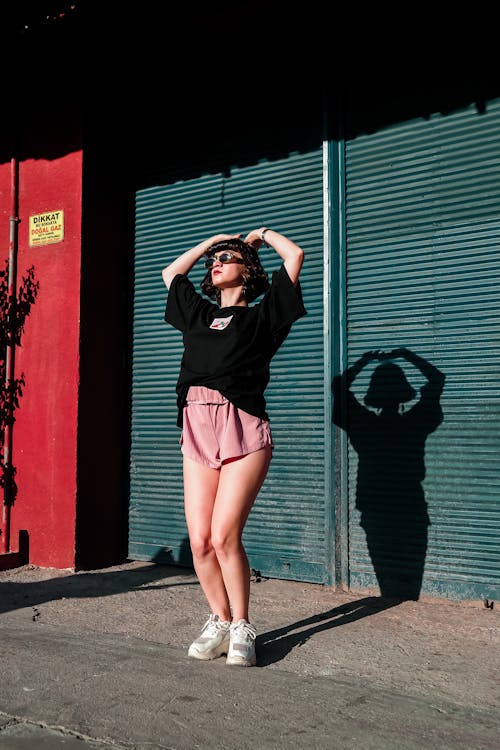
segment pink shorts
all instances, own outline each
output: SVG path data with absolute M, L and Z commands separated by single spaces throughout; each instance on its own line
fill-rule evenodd
M 199 463 L 218 470 L 225 461 L 243 456 L 268 446 L 274 448 L 269 421 L 251 415 L 236 407 L 217 391 L 203 386 L 191 386 L 188 392 L 186 403 L 183 412 L 183 428 L 180 440 L 181 450 L 184 455 Z

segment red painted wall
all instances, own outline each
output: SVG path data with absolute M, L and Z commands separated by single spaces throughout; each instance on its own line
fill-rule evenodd
M 17 496 L 12 511 L 11 549 L 16 550 L 19 530 L 28 530 L 31 563 L 42 567 L 73 568 L 75 564 L 75 547 L 77 439 L 77 420 L 79 377 L 79 348 L 82 166 L 82 152 L 74 152 L 53 160 L 33 159 L 23 161 L 19 166 L 19 244 L 17 278 L 18 290 L 26 270 L 33 265 L 39 289 L 25 326 L 20 347 L 16 351 L 15 368 L 17 377 L 24 372 L 26 384 L 16 416 L 13 434 L 13 462 L 16 468 Z M 39 247 L 29 247 L 29 216 L 60 210 L 64 211 L 64 239 L 60 242 Z M 10 164 L 0 165 L 0 185 L 2 204 L 0 233 L 1 247 L 8 249 L 8 214 L 9 200 Z

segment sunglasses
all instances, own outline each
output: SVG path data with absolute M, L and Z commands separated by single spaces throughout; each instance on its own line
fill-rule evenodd
M 223 252 L 218 256 L 213 255 L 206 258 L 204 264 L 206 269 L 211 269 L 215 264 L 218 260 L 221 264 L 232 263 L 244 264 L 244 260 L 236 256 L 232 253 L 228 251 Z

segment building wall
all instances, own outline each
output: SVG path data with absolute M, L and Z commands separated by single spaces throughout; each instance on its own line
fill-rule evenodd
M 78 569 L 100 568 L 126 559 L 129 486 L 130 438 L 130 364 L 132 301 L 132 280 L 130 276 L 133 260 L 134 203 L 128 199 L 127 176 L 128 160 L 121 155 L 115 161 L 107 149 L 103 151 L 89 147 L 85 149 L 83 171 L 83 221 L 81 279 L 80 384 L 78 410 L 78 442 L 76 548 L 75 562 Z
M 13 462 L 16 469 L 17 493 L 11 516 L 11 548 L 15 549 L 20 529 L 29 533 L 30 563 L 44 567 L 69 568 L 74 567 L 75 553 L 77 415 L 79 380 L 79 343 L 82 153 L 78 151 L 53 159 L 27 159 L 19 164 L 19 232 L 17 278 L 17 289 L 23 286 L 28 268 L 33 267 L 35 281 L 39 286 L 25 323 L 21 344 L 15 351 L 15 377 L 24 374 L 25 383 L 13 431 Z M 64 239 L 56 243 L 33 247 L 29 245 L 29 216 L 56 211 L 64 211 Z M 3 248 L 8 248 L 8 208 L 10 204 L 10 164 L 1 164 L 0 172 L 2 190 L 1 239 Z

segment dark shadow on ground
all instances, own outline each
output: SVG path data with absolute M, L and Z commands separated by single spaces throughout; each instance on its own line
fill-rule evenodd
M 151 563 L 134 569 L 74 573 L 46 580 L 25 582 L 9 581 L 0 582 L 0 614 L 56 600 L 73 598 L 106 597 L 136 590 L 165 589 L 175 586 L 199 586 L 198 580 L 163 582 L 165 578 L 174 577 L 192 578 L 194 573 L 193 569 Z
M 370 596 L 342 605 L 271 631 L 258 635 L 256 642 L 256 648 L 258 656 L 258 667 L 264 667 L 281 660 L 294 649 L 301 646 L 317 633 L 337 627 L 343 626 L 401 604 L 403 598 L 392 599 Z

